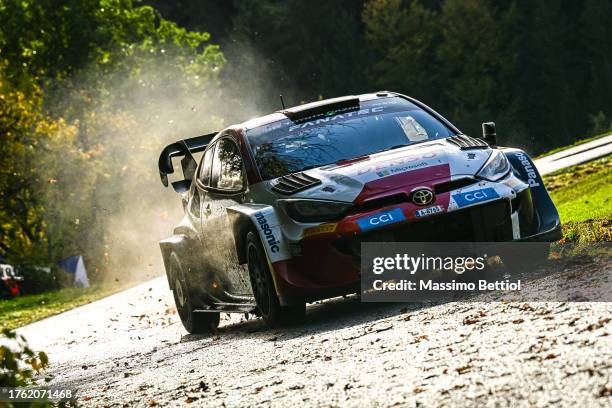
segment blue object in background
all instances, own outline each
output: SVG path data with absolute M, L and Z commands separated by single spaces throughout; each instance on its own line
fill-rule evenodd
M 87 274 L 82 256 L 72 256 L 64 259 L 58 262 L 58 267 L 69 273 L 74 276 L 74 285 L 77 286 L 88 287 L 90 286 Z

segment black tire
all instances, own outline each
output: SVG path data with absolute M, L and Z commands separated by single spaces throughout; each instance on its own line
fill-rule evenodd
M 220 313 L 216 312 L 194 312 L 194 303 L 193 293 L 191 286 L 179 260 L 177 255 L 174 252 L 171 256 L 170 268 L 171 276 L 173 280 L 173 294 L 178 314 L 185 329 L 191 334 L 203 334 L 215 332 L 218 327 L 220 319 Z
M 545 264 L 548 259 L 550 252 L 550 243 L 543 244 L 539 243 L 532 248 L 527 250 L 523 248 L 520 250 L 509 251 L 501 256 L 503 264 L 509 268 L 511 272 L 521 272 L 530 269 L 536 269 Z
M 276 291 L 270 271 L 266 255 L 259 238 L 255 233 L 251 231 L 247 234 L 246 243 L 246 257 L 248 265 L 250 279 L 253 292 L 257 305 L 259 313 L 269 327 L 274 327 L 285 326 L 302 322 L 304 318 L 306 309 L 304 301 L 297 301 L 296 304 L 289 306 L 281 306 Z

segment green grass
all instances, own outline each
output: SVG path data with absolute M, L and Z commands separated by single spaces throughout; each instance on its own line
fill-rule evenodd
M 533 159 L 536 159 L 556 153 L 560 151 L 568 149 L 572 147 L 592 141 L 600 138 L 612 134 L 612 129 L 610 131 L 597 135 L 583 139 L 577 140 L 571 144 L 566 146 L 561 146 L 541 154 Z
M 13 329 L 71 309 L 91 302 L 107 296 L 120 290 L 109 286 L 99 285 L 95 285 L 89 288 L 68 288 L 35 295 L 27 295 L 12 299 L 6 300 L 0 300 L 0 330 L 3 328 Z
M 564 231 L 564 240 L 574 242 L 612 241 L 612 158 L 608 157 L 569 168 L 544 177 L 545 184 L 559 212 Z

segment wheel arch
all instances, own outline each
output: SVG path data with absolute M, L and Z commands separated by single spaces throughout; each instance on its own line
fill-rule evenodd
M 540 220 L 539 231 L 541 233 L 556 228 L 560 225 L 560 220 L 558 212 L 545 186 L 541 175 L 533 161 L 525 151 L 515 148 L 505 148 L 501 150 L 506 156 L 511 165 L 514 174 L 520 179 L 529 185 L 531 192 L 532 199 Z
M 163 240 L 159 243 L 162 255 L 164 265 L 169 286 L 172 291 L 174 288 L 174 280 L 172 275 L 171 258 L 174 252 L 179 259 L 184 258 L 188 252 L 189 243 L 187 237 L 182 234 L 176 234 Z
M 249 231 L 255 232 L 259 237 L 270 262 L 272 263 L 290 258 L 286 241 L 283 235 L 280 223 L 275 210 L 271 205 L 245 205 L 243 204 L 227 208 L 239 262 L 242 264 L 246 263 L 246 236 Z
M 251 218 L 246 214 L 239 212 L 228 211 L 231 221 L 232 231 L 234 238 L 236 251 L 239 263 L 242 265 L 247 263 L 246 254 L 246 239 L 248 232 L 253 231 L 256 235 L 257 233 L 256 227 Z

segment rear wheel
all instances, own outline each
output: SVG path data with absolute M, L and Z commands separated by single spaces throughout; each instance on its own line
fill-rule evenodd
M 173 281 L 173 294 L 178 314 L 185 329 L 192 334 L 197 334 L 210 333 L 216 331 L 220 320 L 220 313 L 216 312 L 194 312 L 194 304 L 192 291 L 186 276 L 177 255 L 173 253 L 171 260 L 171 274 Z
M 252 288 L 259 312 L 262 317 L 268 326 L 274 327 L 292 324 L 301 322 L 304 318 L 305 314 L 305 302 L 301 301 L 293 305 L 287 306 L 281 306 L 278 296 L 276 292 L 265 252 L 258 236 L 253 232 L 248 232 L 246 242 L 247 259 L 250 279 Z

